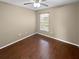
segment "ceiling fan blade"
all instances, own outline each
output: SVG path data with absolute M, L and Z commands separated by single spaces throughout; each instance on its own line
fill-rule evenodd
M 24 5 L 33 4 L 32 2 L 30 3 L 24 3 Z
M 42 5 L 48 7 L 48 5 L 44 3 L 39 3 Z

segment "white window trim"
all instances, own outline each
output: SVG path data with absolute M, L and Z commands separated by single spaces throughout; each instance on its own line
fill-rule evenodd
M 39 30 L 45 32 L 49 32 L 50 30 L 50 13 L 49 12 L 45 12 L 43 13 L 39 13 Z M 49 14 L 48 25 L 48 31 L 42 30 L 40 28 L 40 15 L 43 14 Z

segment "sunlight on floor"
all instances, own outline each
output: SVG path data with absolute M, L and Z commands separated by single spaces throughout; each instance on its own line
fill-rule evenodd
M 40 55 L 42 59 L 49 59 L 49 54 L 50 56 L 49 51 L 49 43 L 48 42 L 44 40 L 40 40 Z

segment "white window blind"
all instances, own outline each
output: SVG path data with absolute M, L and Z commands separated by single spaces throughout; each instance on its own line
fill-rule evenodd
M 45 14 L 40 14 L 40 30 L 45 31 L 47 31 L 48 33 L 49 29 L 49 14 L 47 13 L 43 13 Z

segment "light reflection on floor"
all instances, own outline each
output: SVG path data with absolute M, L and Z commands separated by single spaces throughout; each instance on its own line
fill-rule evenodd
M 50 56 L 49 51 L 49 43 L 45 40 L 40 40 L 40 49 L 39 47 L 41 59 L 49 59 L 49 54 Z

